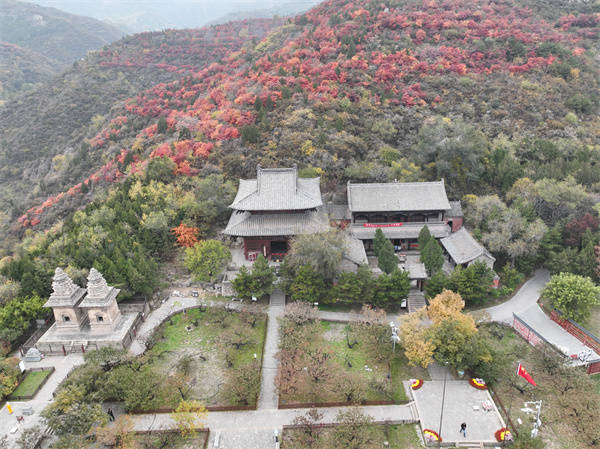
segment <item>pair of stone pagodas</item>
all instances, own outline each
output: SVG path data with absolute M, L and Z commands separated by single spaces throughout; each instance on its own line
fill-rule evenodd
M 43 306 L 52 308 L 56 323 L 56 331 L 63 333 L 77 333 L 84 332 L 99 333 L 110 333 L 121 318 L 121 314 L 116 299 L 120 290 L 108 285 L 101 273 L 94 268 L 90 270 L 86 289 L 78 286 L 72 280 L 61 268 L 56 268 L 52 284 L 53 291 L 49 299 Z

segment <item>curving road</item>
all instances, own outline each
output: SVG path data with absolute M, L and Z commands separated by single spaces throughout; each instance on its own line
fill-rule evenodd
M 550 273 L 544 269 L 539 269 L 534 273 L 533 277 L 526 282 L 516 293 L 511 299 L 499 305 L 482 310 L 488 313 L 491 321 L 500 322 L 508 324 L 512 324 L 513 320 L 513 313 L 520 315 L 528 309 L 536 304 L 542 290 L 550 279 Z

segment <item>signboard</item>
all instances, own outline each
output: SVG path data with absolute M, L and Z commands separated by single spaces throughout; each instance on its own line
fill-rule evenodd
M 398 227 L 403 226 L 403 222 L 397 222 L 395 223 L 386 223 L 382 224 L 366 223 L 363 224 L 363 227 L 374 228 L 394 227 Z

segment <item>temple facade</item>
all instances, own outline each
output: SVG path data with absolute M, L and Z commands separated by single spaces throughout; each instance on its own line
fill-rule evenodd
M 449 236 L 454 229 L 462 227 L 462 217 L 453 217 L 453 210 L 457 210 L 448 200 L 443 180 L 438 182 L 388 183 L 348 183 L 347 188 L 348 206 L 351 218 L 351 232 L 357 238 L 363 241 L 367 252 L 371 252 L 373 248 L 373 241 L 377 228 L 381 229 L 386 237 L 391 240 L 397 251 L 418 249 L 417 238 L 424 225 L 427 225 L 431 234 L 438 239 Z
M 287 254 L 290 238 L 300 234 L 326 232 L 329 228 L 327 215 L 323 209 L 319 178 L 299 178 L 296 167 L 288 168 L 264 169 L 258 166 L 256 179 L 241 180 L 236 197 L 230 207 L 233 211 L 226 229 L 222 232 L 226 235 L 242 238 L 244 246 L 244 255 L 247 260 L 254 260 L 261 254 L 270 260 L 279 261 Z

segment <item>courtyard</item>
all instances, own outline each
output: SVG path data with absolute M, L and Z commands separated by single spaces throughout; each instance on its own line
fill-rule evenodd
M 496 442 L 494 432 L 506 426 L 488 391 L 489 390 L 480 390 L 470 385 L 468 381 L 449 379 L 445 381 L 441 380 L 425 381 L 422 387 L 412 392 L 419 415 L 422 429 L 429 429 L 437 432 L 445 443 L 464 442 Z M 466 437 L 460 434 L 461 423 L 467 423 L 467 430 Z

